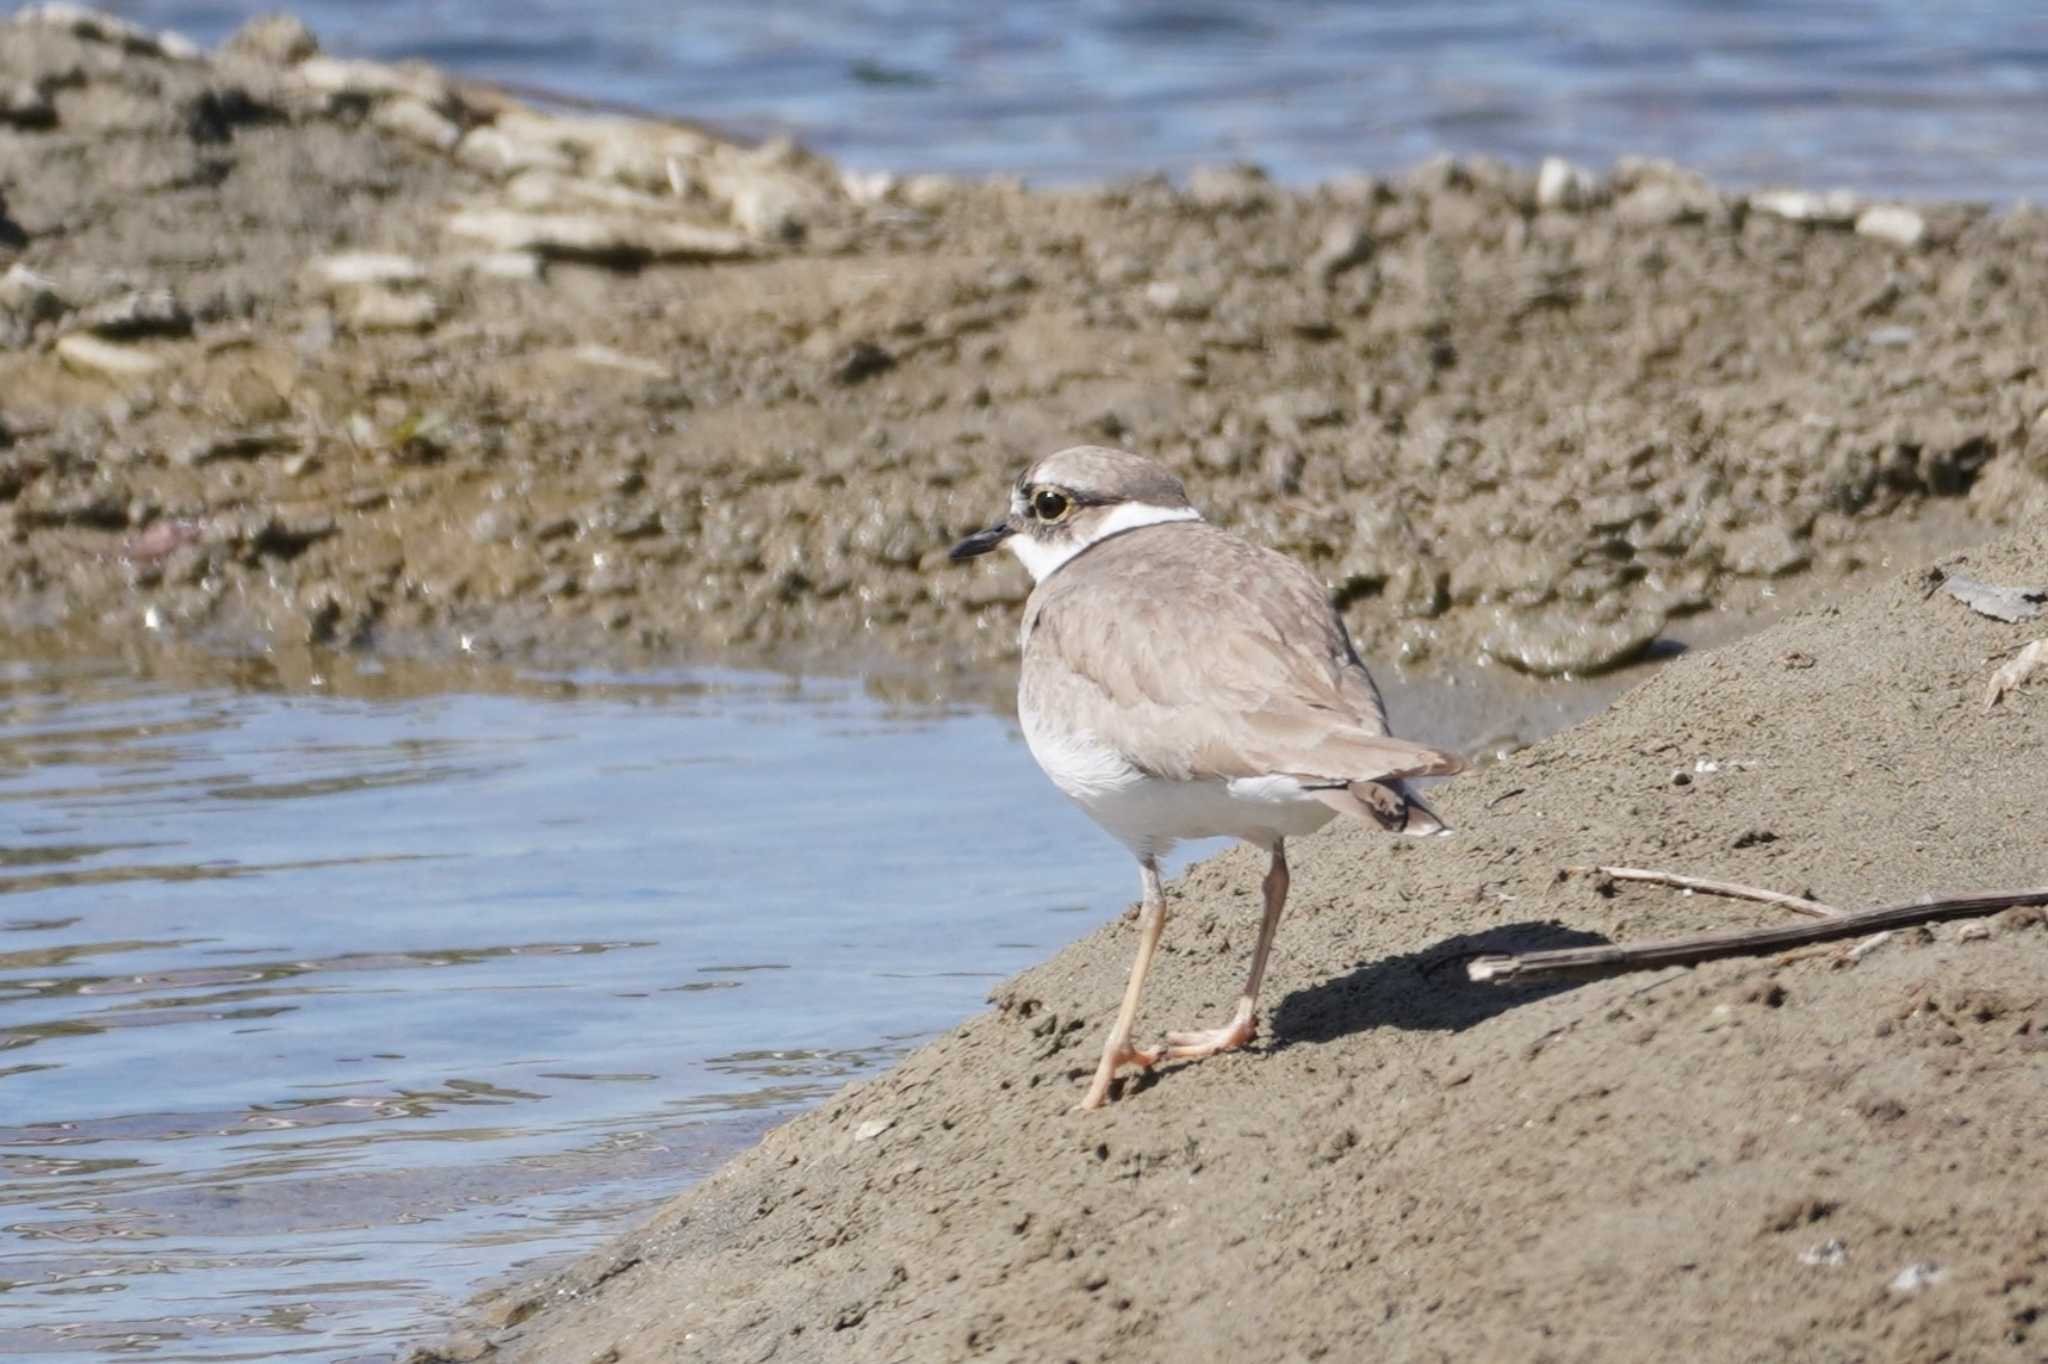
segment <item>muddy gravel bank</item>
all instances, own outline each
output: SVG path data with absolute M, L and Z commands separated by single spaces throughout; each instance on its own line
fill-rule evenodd
M 535 108 L 429 69 L 331 60 L 292 22 L 265 22 L 213 55 L 68 6 L 45 5 L 0 30 L 0 630 L 270 648 L 287 681 L 326 672 L 321 650 L 628 663 L 695 657 L 886 659 L 963 680 L 1010 656 L 1024 575 L 1008 563 L 948 570 L 942 554 L 1029 457 L 1078 440 L 1112 440 L 1173 462 L 1212 514 L 1315 565 L 1369 652 L 1429 670 L 1485 658 L 1538 675 L 1601 671 L 1785 600 L 1874 577 L 1875 592 L 1665 672 L 1607 717 L 1445 789 L 1459 838 L 1422 847 L 1338 834 L 1304 847 L 1260 1050 L 1163 1073 L 1088 1119 L 1067 1113 L 1127 968 L 1132 928 L 1115 924 L 1003 989 L 994 1011 L 782 1131 L 633 1237 L 548 1284 L 503 1295 L 448 1358 L 1348 1357 L 1362 1339 L 1393 1358 L 2039 1358 L 2048 1236 L 2039 1201 L 2046 937 L 2035 915 L 1900 939 L 1847 966 L 1826 955 L 1532 993 L 1455 987 L 1442 968 L 1463 951 L 1710 928 L 1760 912 L 1554 879 L 1561 863 L 1626 859 L 1760 881 L 1853 904 L 2043 880 L 2040 683 L 1984 714 L 1985 672 L 2026 640 L 1881 564 L 1898 543 L 2004 534 L 1976 568 L 2039 582 L 2048 486 L 2048 216 L 1716 189 L 1677 167 L 1447 164 L 1290 190 L 1239 167 L 1073 192 L 841 172 L 791 146 L 740 147 L 705 129 Z M 1146 1011 L 1148 1026 L 1210 1021 L 1239 983 L 1257 871 L 1235 854 L 1191 872 Z
M 1852 956 L 1842 947 L 1541 990 L 1462 984 L 1461 959 L 1477 952 L 1659 937 L 1769 920 L 1781 911 L 1558 875 L 1562 866 L 1601 861 L 1664 867 L 1812 894 L 1842 907 L 2043 884 L 2048 724 L 2040 683 L 1985 710 L 1986 675 L 2043 627 L 1988 621 L 1903 572 L 1845 606 L 1816 608 L 1734 646 L 1678 661 L 1598 719 L 1438 789 L 1455 836 L 1418 845 L 1348 828 L 1304 843 L 1269 983 L 1266 1035 L 1250 1052 L 1160 1070 L 1099 1113 L 1075 1113 L 1137 936 L 1127 917 L 999 988 L 988 1012 L 781 1129 L 640 1229 L 554 1278 L 501 1293 L 456 1337 L 416 1360 L 1400 1359 L 1411 1360 L 2039 1360 L 2048 1345 L 2048 1209 L 2040 1199 L 2048 1113 L 2048 931 L 2038 910 L 1906 933 Z M 1170 893 L 1173 914 L 1140 1020 L 1145 1033 L 1220 1018 L 1236 991 L 1257 920 L 1258 857 L 1241 850 L 1196 867 Z M 2036 528 L 1972 556 L 1971 573 L 2034 582 L 2048 565 L 2048 535 Z
M 1870 205 L 1809 193 L 1727 194 L 1676 168 L 1430 164 L 1405 177 L 1282 190 L 1243 168 L 1059 194 L 925 177 L 850 176 L 789 146 L 739 147 L 703 130 L 588 114 L 551 115 L 428 69 L 334 60 L 288 20 L 256 25 L 215 55 L 54 4 L 0 25 L 0 546 L 6 621 L 194 638 L 633 660 L 681 655 L 885 657 L 940 670 L 1005 659 L 1024 577 L 1009 564 L 947 573 L 939 556 L 1028 457 L 1076 440 L 1114 440 L 1174 462 L 1212 513 L 1312 562 L 1370 652 L 1432 667 L 1489 657 L 1540 674 L 1595 671 L 1785 593 L 1840 582 L 1925 518 L 1970 531 L 2048 508 L 2048 216 L 1959 206 Z

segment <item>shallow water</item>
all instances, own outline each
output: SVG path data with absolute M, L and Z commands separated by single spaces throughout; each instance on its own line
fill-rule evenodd
M 0 665 L 0 1358 L 380 1359 L 496 1276 L 586 1248 L 849 1078 L 867 1074 L 980 1007 L 991 985 L 1080 936 L 1134 896 L 1132 860 L 1046 785 L 1008 721 L 980 709 L 887 699 L 888 684 L 717 672 L 570 678 L 333 658 L 214 660 L 167 657 Z M 1414 731 L 1469 751 L 1553 730 L 1592 710 L 1618 687 L 1506 687 L 1481 669 L 1419 685 L 1388 676 L 1393 713 Z
M 1626 152 L 1672 156 L 1735 186 L 1777 181 L 1998 200 L 2039 194 L 2048 180 L 2048 142 L 2037 134 L 2048 103 L 2048 9 L 2030 0 L 1788 0 L 1785 4 L 1604 0 L 1562 5 L 1529 0 L 1230 3 L 1220 0 L 1060 0 L 1015 5 L 973 0 L 818 0 L 798 6 L 715 0 L 679 7 L 642 0 L 519 0 L 485 5 L 299 0 L 291 5 L 335 51 L 386 57 L 419 56 L 464 72 L 677 113 L 748 133 L 789 132 L 856 167 L 1020 173 L 1041 181 L 1091 180 L 1242 156 L 1297 182 L 1345 171 L 1401 169 L 1434 154 L 1490 153 L 1528 162 L 1554 151 L 1599 166 Z M 111 8 L 211 44 L 275 0 L 131 0 Z
M 766 1125 L 978 1008 L 991 982 L 1044 956 L 1126 902 L 1136 884 L 1129 858 L 1048 791 L 1006 723 L 985 714 L 875 701 L 856 684 L 720 674 L 557 686 L 536 694 L 363 699 L 155 684 L 114 666 L 0 672 L 0 1356 L 126 1351 L 163 1359 L 388 1357 L 398 1334 L 514 1264 L 580 1247 L 753 1139 Z

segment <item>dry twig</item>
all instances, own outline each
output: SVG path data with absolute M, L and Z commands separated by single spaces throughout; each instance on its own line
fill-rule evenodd
M 1740 884 L 1693 877 L 1665 871 L 1614 866 L 1566 867 L 1568 873 L 1597 872 L 1615 880 L 1649 882 L 1692 891 L 1777 905 L 1816 918 L 1839 918 L 1843 911 L 1807 898 Z
M 1984 915 L 2019 906 L 2048 905 L 2048 887 L 2026 891 L 1918 902 L 1842 914 L 1815 923 L 1708 935 L 1634 945 L 1613 944 L 1508 955 L 1492 953 L 1467 962 L 1468 977 L 1475 982 L 1526 982 L 1578 977 L 1593 977 L 1697 963 L 1731 957 L 1764 954 L 1809 944 L 1855 937 L 1934 922 Z

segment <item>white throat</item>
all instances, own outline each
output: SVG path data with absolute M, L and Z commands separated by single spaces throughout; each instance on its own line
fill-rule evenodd
M 1201 520 L 1200 513 L 1191 507 L 1172 508 L 1136 502 L 1118 505 L 1103 518 L 1088 538 L 1046 542 L 1022 532 L 1008 536 L 1005 542 L 1030 573 L 1035 581 L 1041 581 L 1081 551 L 1109 536 L 1148 525 L 1178 521 Z

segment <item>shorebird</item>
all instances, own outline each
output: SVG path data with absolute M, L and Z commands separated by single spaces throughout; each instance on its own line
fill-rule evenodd
M 1297 562 L 1202 520 L 1179 479 L 1152 459 L 1105 447 L 1074 447 L 1040 459 L 1015 480 L 1004 519 L 961 540 L 950 552 L 956 562 L 1007 546 L 1036 580 L 1022 616 L 1019 716 L 1029 749 L 1052 783 L 1138 858 L 1143 888 L 1139 946 L 1126 991 L 1081 1109 L 1103 1105 L 1119 1066 L 1198 1058 L 1242 1047 L 1256 1034 L 1257 996 L 1290 884 L 1284 839 L 1314 832 L 1341 813 L 1397 833 L 1437 834 L 1446 828 L 1403 783 L 1406 778 L 1454 774 L 1464 763 L 1447 752 L 1389 736 L 1382 699 L 1320 583 Z M 1263 916 L 1246 983 L 1229 1020 L 1216 1028 L 1168 1033 L 1159 1045 L 1135 1047 L 1131 1039 L 1141 993 L 1167 917 L 1157 860 L 1179 839 L 1232 836 L 1268 851 Z

